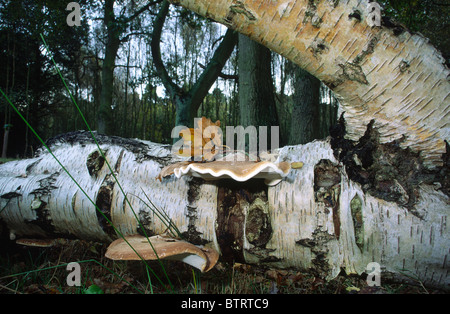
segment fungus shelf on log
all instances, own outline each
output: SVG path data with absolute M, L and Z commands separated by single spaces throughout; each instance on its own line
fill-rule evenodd
M 216 161 L 201 163 L 196 163 L 182 162 L 170 165 L 165 168 L 161 171 L 160 178 L 161 178 L 174 174 L 178 178 L 184 175 L 188 175 L 202 178 L 206 180 L 228 179 L 230 178 L 236 181 L 243 182 L 255 178 L 263 179 L 268 186 L 273 186 L 279 183 L 282 179 L 288 175 L 291 168 L 290 164 L 286 162 L 275 163 L 267 161 L 261 161 L 257 162 L 253 161 L 232 161 L 218 160 Z

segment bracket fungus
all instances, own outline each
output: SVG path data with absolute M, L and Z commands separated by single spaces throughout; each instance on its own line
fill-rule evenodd
M 268 186 L 273 186 L 279 183 L 282 179 L 288 175 L 291 168 L 290 164 L 286 162 L 275 163 L 267 161 L 261 161 L 257 162 L 253 161 L 234 161 L 218 160 L 216 161 L 201 163 L 192 163 L 182 162 L 170 165 L 161 171 L 160 177 L 165 177 L 174 173 L 177 178 L 179 178 L 184 175 L 188 175 L 202 178 L 206 180 L 216 180 L 222 178 L 230 178 L 236 181 L 243 182 L 253 178 L 262 178 Z
M 194 267 L 203 272 L 207 272 L 214 267 L 218 260 L 219 256 L 218 252 L 213 249 L 194 245 L 188 242 L 161 235 L 154 236 L 147 238 L 139 235 L 125 236 L 126 241 L 122 238 L 116 240 L 111 243 L 108 248 L 105 255 L 108 258 L 114 260 L 141 260 L 141 258 L 145 260 L 153 260 L 164 259 L 181 261 Z
M 23 239 L 18 239 L 16 240 L 16 244 L 33 247 L 41 247 L 39 248 L 51 247 L 55 244 L 55 240 L 53 239 L 31 239 L 21 238 Z

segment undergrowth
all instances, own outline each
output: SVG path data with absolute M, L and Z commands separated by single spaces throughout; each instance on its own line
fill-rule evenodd
M 15 245 L 13 241 L 5 240 L 0 243 L 2 250 L 0 254 L 0 294 L 85 294 L 99 293 L 112 294 L 166 294 L 170 293 L 185 294 L 374 294 L 435 293 L 420 286 L 382 283 L 382 287 L 368 287 L 364 277 L 342 275 L 328 282 L 309 273 L 285 270 L 279 270 L 243 264 L 224 264 L 220 263 L 207 273 L 200 273 L 184 263 L 173 261 L 164 261 L 164 271 L 157 262 L 150 262 L 149 266 L 153 268 L 156 275 L 164 277 L 166 272 L 173 286 L 162 284 L 151 275 L 149 277 L 147 267 L 140 261 L 115 261 L 105 258 L 106 244 L 80 240 L 64 240 L 51 248 L 33 248 Z M 67 286 L 66 279 L 70 271 L 66 270 L 66 265 L 75 260 L 81 265 L 81 286 Z

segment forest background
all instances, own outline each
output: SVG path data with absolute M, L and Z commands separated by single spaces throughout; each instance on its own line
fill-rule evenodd
M 91 128 L 105 134 L 147 140 L 160 143 L 172 143 L 171 132 L 175 125 L 193 126 L 193 118 L 204 116 L 214 121 L 220 120 L 222 129 L 228 125 L 280 126 L 280 145 L 299 144 L 326 137 L 330 127 L 338 117 L 338 100 L 325 85 L 289 61 L 244 36 L 229 31 L 223 26 L 161 0 L 152 1 L 131 0 L 77 1 L 81 9 L 81 26 L 70 27 L 66 22 L 68 1 L 44 0 L 1 0 L 0 5 L 0 86 L 42 138 L 47 139 L 58 134 L 87 128 L 50 59 L 52 55 Z M 392 17 L 413 31 L 420 31 L 441 51 L 448 66 L 450 58 L 450 1 L 444 0 L 402 1 L 380 0 L 385 18 Z M 2 158 L 21 158 L 31 156 L 40 144 L 3 97 L 0 101 L 0 121 L 2 128 Z M 51 54 L 44 47 L 41 34 L 47 41 Z

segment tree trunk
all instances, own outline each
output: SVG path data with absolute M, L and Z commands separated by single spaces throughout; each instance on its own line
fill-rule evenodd
M 380 140 L 385 143 L 401 138 L 401 147 L 410 149 L 421 154 L 427 167 L 432 168 L 443 166 L 442 155 L 446 150 L 445 142 L 450 136 L 449 119 L 449 95 L 450 84 L 448 77 L 450 73 L 440 53 L 419 34 L 413 34 L 400 26 L 382 22 L 381 27 L 369 27 L 368 22 L 368 0 L 331 1 L 327 0 L 282 0 L 278 1 L 224 0 L 170 0 L 175 4 L 179 4 L 202 15 L 221 23 L 246 35 L 292 61 L 318 78 L 334 91 L 341 102 L 347 125 L 347 137 L 355 141 L 363 135 L 369 122 L 373 120 L 381 135 Z
M 239 79 L 239 90 L 238 94 L 240 111 L 240 123 L 243 127 L 254 126 L 257 128 L 260 126 L 267 126 L 267 138 L 269 142 L 271 138 L 271 126 L 278 126 L 279 124 L 274 95 L 274 89 L 271 70 L 271 54 L 270 50 L 256 42 L 243 35 L 239 35 L 239 53 L 238 57 Z M 270 148 L 269 143 L 267 143 L 267 148 Z
M 294 96 L 294 104 L 292 114 L 291 131 L 289 134 L 289 145 L 301 144 L 305 144 L 314 140 L 320 138 L 320 130 L 323 126 L 320 122 L 319 112 L 320 100 L 320 80 L 319 80 L 301 68 L 297 67 L 295 71 Z
M 6 159 L 7 157 L 8 145 L 9 137 L 9 133 L 11 126 L 12 125 L 7 124 L 4 126 L 4 130 L 3 145 L 1 158 Z
M 104 20 L 107 30 L 107 40 L 105 48 L 105 55 L 102 67 L 100 102 L 100 106 L 98 112 L 98 132 L 109 135 L 113 128 L 111 124 L 112 118 L 112 104 L 114 80 L 115 61 L 120 44 L 120 39 L 121 31 L 119 30 L 119 26 L 115 25 L 114 8 L 114 0 L 106 0 L 105 5 Z
M 115 60 L 122 41 L 125 41 L 131 34 L 121 38 L 126 29 L 126 25 L 136 18 L 141 14 L 146 11 L 149 7 L 158 3 L 158 1 L 147 3 L 127 17 L 123 16 L 116 18 L 114 11 L 114 6 L 115 0 L 106 0 L 104 4 L 104 21 L 107 31 L 107 36 L 105 50 L 105 55 L 102 66 L 102 72 L 101 81 L 102 81 L 97 122 L 97 129 L 100 133 L 107 134 L 113 134 L 115 129 L 111 122 L 114 121 L 112 114 L 112 105 L 114 85 L 114 78 Z
M 75 237 L 109 242 L 118 236 L 89 200 L 87 195 L 122 234 L 129 235 L 141 232 L 136 216 L 149 236 L 164 233 L 167 228 L 154 212 L 144 204 L 149 198 L 154 205 L 165 212 L 187 240 L 195 244 L 210 243 L 221 255 L 221 260 L 261 264 L 273 267 L 305 269 L 331 280 L 343 269 L 348 273 L 363 274 L 369 262 L 378 262 L 382 268 L 382 279 L 391 276 L 402 279 L 402 273 L 417 278 L 426 285 L 447 288 L 449 284 L 447 256 L 449 237 L 446 219 L 449 213 L 448 197 L 434 185 L 416 185 L 417 203 L 410 209 L 393 201 L 382 200 L 359 184 L 351 180 L 346 168 L 340 166 L 329 140 L 282 148 L 279 152 L 279 160 L 305 163 L 301 169 L 293 169 L 279 185 L 268 187 L 258 179 L 241 183 L 228 180 L 207 181 L 197 178 L 186 177 L 155 180 L 164 166 L 177 161 L 171 154 L 170 146 L 98 135 L 97 139 L 118 180 L 114 180 L 98 149 L 87 132 L 75 132 L 49 141 L 52 151 L 79 184 L 80 189 L 48 152 L 40 151 L 35 158 L 0 165 L 0 190 L 1 226 L 10 231 L 11 237 Z M 122 188 L 130 203 L 125 200 L 120 188 Z

